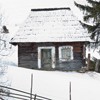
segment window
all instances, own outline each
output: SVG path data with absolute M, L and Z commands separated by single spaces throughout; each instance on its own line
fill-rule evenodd
M 59 57 L 60 61 L 69 61 L 73 59 L 73 47 L 71 46 L 63 46 L 59 47 Z

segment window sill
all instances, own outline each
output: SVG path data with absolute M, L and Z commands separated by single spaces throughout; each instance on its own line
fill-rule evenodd
M 61 60 L 58 61 L 63 62 L 67 62 L 72 61 L 72 59 L 68 60 L 59 59 Z

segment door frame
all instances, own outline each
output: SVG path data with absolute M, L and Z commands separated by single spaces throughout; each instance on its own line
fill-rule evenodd
M 52 68 L 55 68 L 55 47 L 54 46 L 50 46 L 48 47 L 38 47 L 38 67 L 39 69 L 42 68 L 41 63 L 41 50 L 44 49 L 51 49 L 51 54 L 52 58 L 51 56 L 52 60 Z

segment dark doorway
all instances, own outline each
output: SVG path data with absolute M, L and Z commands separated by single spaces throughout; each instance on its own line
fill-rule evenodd
M 41 68 L 46 69 L 51 69 L 52 67 L 52 58 L 51 55 L 52 57 L 51 53 L 51 49 L 41 49 Z

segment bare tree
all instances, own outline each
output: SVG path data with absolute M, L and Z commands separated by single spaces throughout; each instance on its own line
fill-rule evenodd
M 4 26 L 5 20 L 5 19 L 4 15 L 1 10 L 0 8 L 0 85 L 8 86 L 9 84 L 7 77 L 5 76 L 7 67 L 3 61 L 4 58 L 9 55 L 9 48 L 8 44 L 9 42 L 7 40 L 8 36 L 7 38 L 8 35 L 6 35 L 10 32 L 9 31 L 6 26 L 5 24 Z M 9 91 L 2 88 L 0 88 L 0 93 L 1 94 L 2 91 L 6 91 L 7 92 L 8 91 L 9 93 Z M 0 95 L 0 96 L 0 99 L 4 100 L 2 99 L 6 100 L 8 99 Z

